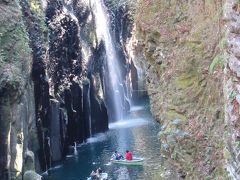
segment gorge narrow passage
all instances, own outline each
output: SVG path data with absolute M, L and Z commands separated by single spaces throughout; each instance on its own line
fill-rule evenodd
M 0 180 L 69 180 L 73 179 L 86 180 L 92 171 L 101 167 L 106 178 L 107 172 L 110 180 L 211 179 L 240 179 L 240 29 L 240 0 L 201 0 L 195 1 L 159 0 L 17 0 L 0 0 L 0 162 Z M 115 150 L 124 155 L 127 149 L 132 151 L 136 159 L 132 161 L 113 161 L 113 163 L 136 163 L 138 156 L 141 164 L 145 158 L 143 165 L 133 166 L 111 164 L 110 159 Z
M 110 129 L 106 133 L 102 133 L 88 139 L 85 143 L 81 144 L 77 147 L 78 152 L 77 156 L 74 156 L 74 148 L 72 147 L 69 154 L 61 165 L 56 165 L 54 169 L 49 170 L 49 175 L 44 177 L 45 180 L 82 180 L 87 179 L 92 170 L 94 170 L 100 167 L 109 174 L 109 179 L 116 180 L 131 180 L 136 179 L 141 180 L 152 179 L 156 178 L 159 172 L 161 161 L 159 148 L 160 144 L 159 140 L 157 138 L 157 134 L 159 131 L 159 124 L 153 119 L 149 110 L 148 104 L 144 104 L 141 106 L 136 106 L 131 109 L 131 111 L 126 119 L 119 122 L 109 124 Z M 143 166 L 137 166 L 115 165 L 110 163 L 110 158 L 114 150 L 117 150 L 123 154 L 127 149 L 133 151 L 134 156 L 141 156 L 145 158 Z
M 146 99 L 138 103 L 133 103 L 138 106 L 131 106 L 131 99 L 129 91 L 131 80 L 127 80 L 130 69 L 127 65 L 128 61 L 121 53 L 123 53 L 123 47 L 119 48 L 112 29 L 111 18 L 103 0 L 92 0 L 90 4 L 92 8 L 93 16 L 95 20 L 96 32 L 98 43 L 103 45 L 103 48 L 100 53 L 104 60 L 103 67 L 103 90 L 105 94 L 105 101 L 110 122 L 109 125 L 109 129 L 107 132 L 94 135 L 90 134 L 90 138 L 77 146 L 77 154 L 76 151 L 76 147 L 73 146 L 69 148 L 68 154 L 62 164 L 55 164 L 55 167 L 49 169 L 47 174 L 43 178 L 47 180 L 59 179 L 57 180 L 86 179 L 90 175 L 91 171 L 100 167 L 109 174 L 109 179 L 123 179 L 127 180 L 138 179 L 150 179 L 158 176 L 161 162 L 161 158 L 159 149 L 160 145 L 157 135 L 160 129 L 158 123 L 153 119 L 149 109 L 149 103 Z M 125 151 L 129 150 L 133 152 L 134 156 L 139 157 L 145 157 L 144 166 L 124 166 L 111 164 L 110 157 L 116 149 L 124 155 Z M 92 128 L 91 123 L 92 118 L 90 116 L 89 128 L 90 132 Z M 95 60 L 100 57 L 95 57 Z M 92 105 L 89 100 L 89 105 Z M 88 93 L 88 100 L 90 97 Z

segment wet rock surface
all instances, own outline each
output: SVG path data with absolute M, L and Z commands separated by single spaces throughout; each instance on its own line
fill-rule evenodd
M 94 28 L 88 30 L 86 35 L 81 33 L 86 28 L 93 27 L 90 21 L 89 26 L 82 22 L 87 21 L 91 14 L 87 2 L 71 1 L 50 1 L 46 4 L 44 12 L 40 1 L 34 1 L 35 7 L 26 3 L 22 5 L 28 13 L 25 13 L 25 22 L 32 37 L 30 38 L 31 46 L 35 51 L 33 61 L 33 75 L 35 86 L 36 109 L 38 128 L 38 135 L 41 147 L 39 151 L 40 155 L 41 169 L 48 169 L 54 161 L 58 161 L 63 158 L 67 151 L 67 147 L 75 142 L 81 143 L 92 134 L 90 127 L 95 127 L 97 121 L 106 122 L 96 129 L 95 133 L 105 131 L 108 127 L 108 123 L 107 113 L 104 109 L 105 105 L 103 101 L 103 97 L 99 99 L 101 106 L 91 106 L 92 100 L 97 92 L 90 92 L 93 84 L 89 84 L 89 63 L 95 59 L 88 59 L 82 55 L 84 38 L 89 38 L 88 48 L 90 57 L 93 53 L 94 48 L 94 38 L 87 37 L 94 34 Z M 98 111 L 98 114 L 103 116 L 103 119 L 98 117 L 94 120 L 88 112 L 93 112 Z M 37 20 L 42 20 L 44 23 L 37 22 Z M 82 8 L 86 10 L 81 12 Z
M 0 67 L 0 120 L 1 132 L 0 137 L 1 141 L 0 160 L 0 178 L 3 179 L 13 178 L 22 179 L 22 177 L 40 179 L 33 171 L 44 171 L 51 167 L 53 162 L 61 160 L 67 152 L 67 147 L 75 142 L 81 143 L 92 134 L 104 131 L 108 129 L 108 114 L 104 100 L 105 95 L 103 90 L 102 61 L 98 61 L 97 50 L 100 46 L 97 42 L 91 9 L 87 1 L 65 1 L 57 1 L 41 2 L 36 0 L 26 1 L 20 1 L 21 8 L 16 2 L 8 1 L 0 1 L 1 16 L 0 21 L 2 25 L 0 29 L 1 42 Z

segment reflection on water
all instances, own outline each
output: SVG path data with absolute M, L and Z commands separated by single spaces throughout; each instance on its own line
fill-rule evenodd
M 105 133 L 100 133 L 92 137 L 87 139 L 87 143 L 93 143 L 100 142 L 106 140 L 107 136 Z
M 143 107 L 131 108 L 131 113 L 127 119 L 120 122 L 113 123 L 109 125 L 110 129 L 108 132 L 99 134 L 93 137 L 88 139 L 86 143 L 77 146 L 78 155 L 76 156 L 66 158 L 61 167 L 56 169 L 51 170 L 48 176 L 44 177 L 44 179 L 51 180 L 68 180 L 75 179 L 82 180 L 87 179 L 92 170 L 94 170 L 100 167 L 109 174 L 109 179 L 114 180 L 152 180 L 155 174 L 159 172 L 161 159 L 160 158 L 160 144 L 157 138 L 157 134 L 159 130 L 159 125 L 153 120 L 151 115 L 147 109 Z M 111 164 L 109 161 L 112 154 L 115 149 L 122 153 L 123 153 L 127 150 L 133 151 L 134 156 L 140 156 L 145 158 L 144 165 L 142 166 L 131 166 Z
M 118 122 L 112 123 L 109 124 L 109 129 L 113 129 L 126 128 L 135 127 L 143 125 L 148 123 L 148 121 L 144 119 L 138 118 L 134 119 L 131 119 L 131 121 L 127 120 L 123 120 Z

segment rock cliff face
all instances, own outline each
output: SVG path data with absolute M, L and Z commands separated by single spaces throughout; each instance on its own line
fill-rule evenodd
M 240 25 L 239 21 L 240 3 L 239 1 L 231 0 L 227 0 L 225 5 L 224 12 L 224 19 L 226 22 L 226 40 L 227 48 L 225 55 L 226 59 L 225 74 L 225 86 L 226 110 L 225 119 L 228 126 L 228 133 L 226 134 L 227 142 L 227 146 L 224 154 L 227 161 L 227 168 L 232 178 L 236 179 L 240 178 L 239 168 L 240 164 L 239 157 L 240 142 L 239 135 L 240 132 L 239 127 L 239 122 L 240 118 L 239 113 L 239 95 L 240 91 L 239 86 L 239 43 Z
M 0 63 L 0 125 L 1 129 L 0 140 L 1 145 L 0 156 L 0 179 L 23 179 L 41 178 L 34 171 L 42 171 L 48 169 L 54 161 L 58 161 L 62 159 L 67 151 L 67 147 L 75 142 L 81 143 L 92 134 L 107 130 L 108 126 L 108 119 L 107 110 L 104 101 L 105 93 L 103 87 L 103 79 L 102 74 L 104 61 L 99 52 L 103 50 L 102 44 L 98 41 L 96 36 L 94 19 L 92 15 L 92 11 L 88 1 L 54 1 L 23 0 L 19 2 L 7 1 L 0 1 L 1 16 L 0 20 L 1 24 L 0 33 L 1 40 Z
M 222 32 L 223 23 L 222 18 L 223 3 L 221 0 L 209 1 L 173 1 L 156 0 L 152 1 L 140 1 L 136 17 L 136 33 L 138 42 L 144 49 L 146 59 L 148 64 L 147 69 L 147 85 L 151 103 L 151 109 L 156 118 L 162 125 L 162 129 L 159 134 L 162 144 L 161 151 L 167 162 L 179 172 L 182 177 L 193 178 L 202 178 L 225 177 L 225 161 L 223 157 L 225 145 L 223 132 L 227 131 L 224 122 L 223 75 L 224 58 L 223 53 L 225 46 L 225 39 Z
M 0 179 L 22 179 L 22 170 L 34 170 L 34 157 L 32 160 L 27 154 L 38 151 L 38 141 L 37 137 L 34 101 L 33 83 L 30 77 L 32 62 L 31 50 L 28 45 L 28 39 L 22 19 L 22 15 L 18 4 L 14 1 L 0 1 L 0 21 L 1 25 L 0 30 L 0 106 L 0 150 Z M 24 157 L 29 157 L 28 160 L 24 161 Z M 30 166 L 27 164 L 33 164 Z M 31 159 L 33 162 L 30 163 Z
M 130 98 L 132 104 L 138 103 L 141 98 L 146 98 L 147 95 L 146 90 L 145 73 L 146 67 L 146 63 L 142 46 L 138 43 L 138 39 L 135 32 L 136 28 L 134 25 L 134 13 L 135 13 L 134 9 L 136 6 L 136 1 L 127 1 L 129 0 L 122 1 L 106 0 L 106 4 L 110 12 L 111 18 L 111 23 L 113 31 L 113 37 L 115 40 L 117 49 L 121 62 L 125 66 L 123 66 L 126 79 L 125 79 L 127 86 L 126 88 Z
M 162 144 L 160 148 L 166 164 L 178 172 L 180 176 L 190 179 L 212 179 L 218 177 L 227 178 L 228 174 L 235 179 L 240 179 L 239 166 L 239 93 L 239 19 L 240 5 L 238 0 L 218 0 L 208 1 L 202 0 L 188 1 L 142 0 L 138 1 L 135 11 L 136 15 L 133 22 L 131 10 L 120 1 L 106 0 L 112 24 L 111 31 L 122 66 L 125 81 L 124 90 L 133 100 L 146 95 L 146 89 L 150 98 L 151 111 L 163 127 L 159 134 Z M 75 142 L 81 143 L 92 134 L 104 131 L 108 128 L 108 112 L 105 104 L 107 100 L 104 73 L 106 56 L 104 43 L 96 37 L 94 14 L 90 2 L 86 0 L 24 0 L 18 1 L 0 0 L 0 152 L 0 179 L 41 179 L 34 171 L 39 171 L 49 169 L 54 161 L 62 160 L 67 151 L 67 147 Z M 125 103 L 125 109 L 129 110 L 129 103 Z
M 64 156 L 69 145 L 73 145 L 76 142 L 82 143 L 86 138 L 95 133 L 105 131 L 108 127 L 108 122 L 107 111 L 103 100 L 104 96 L 98 96 L 99 92 L 103 92 L 101 77 L 99 75 L 103 62 L 97 61 L 98 57 L 93 57 L 99 46 L 96 41 L 94 22 L 92 16 L 91 9 L 87 1 L 39 1 L 33 0 L 31 1 L 21 1 L 21 4 L 25 22 L 30 38 L 30 44 L 33 51 L 33 68 L 32 73 L 35 86 L 36 116 L 40 146 L 39 153 L 41 169 L 45 170 L 51 167 L 52 162 L 61 160 Z M 95 69 L 92 64 L 96 64 L 101 68 Z

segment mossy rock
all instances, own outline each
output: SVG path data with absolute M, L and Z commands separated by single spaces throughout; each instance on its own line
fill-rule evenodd
M 187 117 L 185 115 L 178 112 L 174 110 L 168 110 L 166 113 L 167 120 L 168 119 L 174 119 L 178 118 L 183 120 L 186 121 L 187 119 Z
M 189 73 L 185 73 L 176 78 L 176 84 L 178 88 L 185 89 L 191 86 L 195 83 L 197 82 L 198 78 L 197 73 L 194 71 L 190 71 Z
M 42 178 L 42 176 L 41 176 L 35 172 L 33 171 L 26 171 L 24 174 L 23 179 L 26 180 L 41 180 Z

